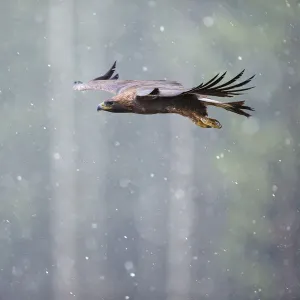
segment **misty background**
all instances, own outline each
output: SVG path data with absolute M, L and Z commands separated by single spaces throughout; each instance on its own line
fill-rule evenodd
M 300 299 L 300 217 L 299 213 L 300 179 L 300 5 L 296 0 L 248 1 L 178 0 L 170 1 L 72 0 L 19 1 L 1 1 L 0 20 L 0 68 L 0 299 L 126 299 Z M 176 115 L 161 115 L 145 116 L 96 112 L 97 104 L 112 96 L 104 92 L 76 92 L 71 89 L 74 80 L 86 81 L 105 73 L 115 60 L 120 79 L 173 79 L 191 87 L 209 79 L 217 73 L 228 70 L 228 78 L 246 68 L 245 78 L 255 74 L 255 88 L 242 97 L 256 110 L 250 119 L 219 109 L 209 107 L 209 115 L 219 120 L 223 126 L 222 130 L 202 129 L 187 119 Z

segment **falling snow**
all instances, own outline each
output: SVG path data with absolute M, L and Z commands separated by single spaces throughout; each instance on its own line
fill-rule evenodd
M 16 287 L 42 299 L 40 285 L 52 285 L 51 277 L 64 279 L 61 284 L 66 298 L 79 297 L 82 283 L 88 293 L 109 298 L 110 290 L 124 300 L 134 299 L 139 283 L 139 293 L 154 298 L 161 295 L 161 289 L 168 285 L 171 296 L 179 291 L 183 298 L 207 299 L 220 298 L 238 287 L 238 292 L 256 300 L 266 298 L 272 294 L 299 297 L 300 289 L 294 275 L 284 276 L 295 269 L 293 257 L 297 257 L 297 226 L 300 213 L 296 202 L 300 142 L 297 135 L 300 122 L 297 98 L 299 85 L 299 22 L 295 11 L 300 8 L 300 1 L 284 0 L 276 6 L 267 3 L 262 11 L 259 5 L 251 5 L 251 12 L 241 2 L 235 7 L 221 1 L 202 1 L 174 2 L 171 6 L 163 1 L 147 0 L 144 5 L 118 2 L 91 8 L 85 5 L 72 11 L 66 20 L 69 5 L 61 5 L 46 18 L 48 11 L 28 9 L 28 14 L 18 14 L 18 30 L 4 30 L 4 47 L 7 58 L 2 62 L 3 75 L 0 93 L 3 113 L 1 148 L 2 154 L 0 181 L 3 219 L 0 223 L 1 252 L 8 261 L 1 270 L 4 291 Z M 109 63 L 117 59 L 117 71 L 122 79 L 162 79 L 177 80 L 190 87 L 210 79 L 210 74 L 226 69 L 229 73 L 224 82 L 237 70 L 247 69 L 246 74 L 237 83 L 257 73 L 251 85 L 256 87 L 241 96 L 223 101 L 244 101 L 256 110 L 249 119 L 211 108 L 211 117 L 223 118 L 224 130 L 200 130 L 186 118 L 177 115 L 135 116 L 131 114 L 96 114 L 92 104 L 113 96 L 76 93 L 72 90 L 72 80 L 87 80 L 105 73 Z M 26 46 L 16 42 L 31 28 L 25 17 L 36 25 L 45 23 L 47 30 L 35 30 L 29 53 Z M 81 29 L 76 39 L 70 39 L 70 25 L 75 17 Z M 271 36 L 275 16 L 281 17 L 280 30 Z M 65 59 L 60 50 L 75 48 L 76 54 Z M 128 35 L 129 45 L 120 45 L 119 39 Z M 265 259 L 265 249 L 279 255 Z M 36 59 L 40 49 L 46 49 L 48 53 Z M 112 22 L 115 3 L 120 9 Z M 46 252 L 35 255 L 36 246 Z M 35 83 L 41 86 L 32 93 L 31 89 Z M 108 27 L 111 33 L 108 38 L 103 34 Z M 262 280 L 255 280 L 256 273 L 262 274 Z M 135 45 L 134 50 L 127 48 L 133 40 Z M 231 279 L 224 289 L 219 285 L 227 281 Z M 12 2 L 10 14 L 16 10 Z M 61 30 L 64 20 L 67 30 Z M 158 64 L 164 60 L 165 69 Z M 87 276 L 81 284 L 82 273 Z M 243 259 L 247 264 L 236 264 Z M 44 94 L 46 101 L 39 101 Z
M 203 18 L 203 22 L 206 27 L 210 27 L 214 25 L 214 18 L 210 16 L 207 16 Z
M 218 159 L 224 158 L 224 153 L 220 153 L 222 154 L 216 156 L 217 160 Z
M 57 152 L 53 154 L 54 159 L 57 160 L 61 159 L 61 157 L 60 153 Z

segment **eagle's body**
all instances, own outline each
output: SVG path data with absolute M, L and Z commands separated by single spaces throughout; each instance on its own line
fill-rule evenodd
M 163 80 L 118 80 L 118 74 L 112 77 L 116 66 L 116 61 L 111 68 L 105 75 L 95 78 L 87 83 L 77 82 L 74 83 L 74 90 L 101 90 L 116 94 L 112 98 L 99 104 L 98 108 L 99 112 L 103 110 L 116 113 L 154 114 L 161 113 L 175 113 L 189 118 L 197 125 L 204 128 L 222 128 L 221 124 L 216 120 L 208 117 L 207 110 L 208 105 L 220 107 L 244 116 L 249 117 L 250 115 L 243 110 L 254 110 L 244 105 L 244 101 L 230 102 L 223 103 L 218 101 L 207 98 L 204 96 L 232 97 L 252 88 L 240 88 L 251 81 L 254 76 L 240 83 L 234 83 L 243 75 L 243 71 L 232 79 L 221 85 L 217 85 L 225 76 L 226 72 L 219 77 L 219 74 L 206 83 L 198 86 L 192 89 L 186 89 L 179 83 L 175 81 Z

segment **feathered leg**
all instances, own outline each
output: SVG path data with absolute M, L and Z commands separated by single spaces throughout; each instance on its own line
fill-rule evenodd
M 198 126 L 204 128 L 215 128 L 219 129 L 223 127 L 222 126 L 218 120 L 211 118 L 208 117 L 204 115 L 194 114 L 193 113 L 192 121 Z
M 218 120 L 210 118 L 207 116 L 207 112 L 206 108 L 201 101 L 197 100 L 197 97 L 196 100 L 192 102 L 193 99 L 191 99 L 187 106 L 185 101 L 180 102 L 178 103 L 182 106 L 172 107 L 169 111 L 169 112 L 178 114 L 188 118 L 195 124 L 200 127 L 205 128 L 215 128 L 219 129 L 223 127 L 222 126 Z
M 205 128 L 214 128 L 221 129 L 222 127 L 222 126 L 218 120 L 211 118 L 203 116 L 203 117 L 198 118 L 197 121 L 194 122 L 196 125 Z

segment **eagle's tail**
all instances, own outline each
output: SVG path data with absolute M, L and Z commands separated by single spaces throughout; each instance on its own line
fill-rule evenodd
M 210 105 L 223 108 L 224 109 L 235 113 L 241 115 L 248 117 L 252 116 L 248 113 L 243 110 L 255 111 L 254 110 L 254 109 L 248 106 L 245 106 L 245 101 L 226 102 L 221 102 L 205 98 L 204 100 L 202 97 L 201 101 L 203 101 L 206 105 Z

